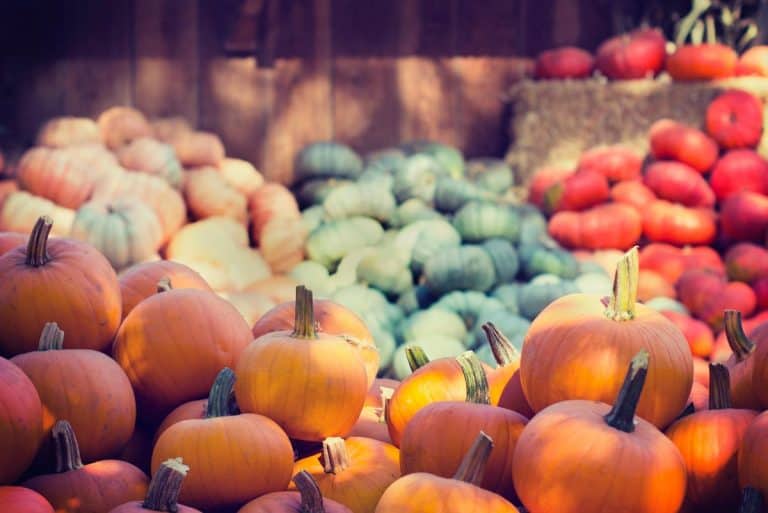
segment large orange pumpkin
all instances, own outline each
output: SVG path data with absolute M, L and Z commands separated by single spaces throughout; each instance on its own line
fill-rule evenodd
M 35 350 L 45 322 L 56 322 L 67 334 L 71 341 L 70 348 L 83 348 L 103 350 L 111 343 L 119 325 L 121 316 L 120 291 L 116 274 L 108 260 L 90 245 L 70 239 L 48 239 L 52 224 L 51 218 L 39 218 L 26 247 L 17 247 L 0 257 L 0 314 L 0 354 L 12 355 Z
M 758 497 L 750 497 L 749 503 L 760 502 L 759 507 L 755 509 L 744 509 L 740 511 L 750 512 L 758 512 L 763 510 L 761 499 L 768 498 L 768 462 L 764 456 L 768 450 L 768 412 L 763 411 L 755 418 L 743 434 L 742 442 L 738 450 L 737 463 L 739 486 L 752 489 L 749 495 L 758 495 Z
M 666 70 L 674 80 L 685 81 L 694 81 L 718 79 L 733 76 L 738 62 L 738 54 L 729 46 L 719 43 L 702 43 L 698 44 L 685 44 L 678 47 L 676 51 L 666 59 Z
M 107 513 L 145 513 L 149 511 L 169 511 L 175 513 L 201 513 L 200 510 L 187 506 L 178 503 L 178 497 L 184 480 L 189 470 L 188 466 L 183 463 L 183 459 L 181 457 L 167 460 L 162 463 L 150 482 L 146 497 L 141 501 L 133 501 L 122 504 L 112 509 Z
M 31 513 L 54 513 L 53 507 L 43 496 L 31 489 L 19 486 L 0 486 L 0 511 Z
M 686 405 L 693 381 L 692 355 L 686 339 L 677 327 L 659 312 L 636 302 L 638 271 L 637 248 L 633 248 L 619 261 L 614 281 L 614 292 L 606 306 L 600 296 L 579 293 L 564 296 L 552 302 L 534 319 L 524 340 L 520 365 L 522 388 L 532 408 L 537 412 L 556 402 L 572 399 L 585 399 L 613 403 L 621 387 L 627 361 L 642 348 L 648 350 L 654 363 L 648 373 L 648 381 L 638 407 L 638 415 L 657 426 L 665 427 L 677 417 Z
M 533 412 L 523 393 L 520 378 L 520 353 L 504 335 L 497 329 L 493 323 L 489 322 L 481 325 L 498 366 L 487 373 L 490 390 L 490 398 L 491 404 L 514 411 L 528 418 L 533 417 Z
M 59 205 L 69 208 L 77 208 L 91 196 L 95 185 L 92 175 L 84 164 L 65 151 L 41 147 L 36 147 L 27 151 L 20 160 L 17 175 L 17 179 L 21 188 L 31 193 L 48 199 Z

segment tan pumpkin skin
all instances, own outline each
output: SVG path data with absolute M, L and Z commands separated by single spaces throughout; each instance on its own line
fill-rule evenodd
M 115 106 L 106 110 L 99 115 L 97 122 L 101 133 L 102 139 L 108 148 L 115 150 L 131 142 L 132 140 L 152 135 L 152 129 L 144 115 L 139 111 L 131 107 L 123 106 Z
M 26 152 L 19 163 L 17 179 L 21 188 L 34 194 L 48 199 L 61 206 L 69 208 L 77 208 L 89 198 L 93 191 L 94 185 L 91 175 L 82 163 L 64 151 L 42 147 L 31 148 Z
M 289 189 L 283 185 L 275 182 L 266 182 L 249 196 L 248 201 L 248 207 L 251 220 L 251 230 L 252 238 L 257 241 L 260 240 L 262 229 L 267 222 L 275 217 L 300 219 L 301 215 L 296 199 Z
M 197 219 L 204 219 L 209 217 L 220 216 L 230 217 L 244 224 L 247 220 L 247 204 L 246 197 L 228 183 L 225 179 L 214 167 L 204 167 L 191 170 L 186 173 L 184 185 L 184 194 L 189 211 Z
M 134 140 L 129 144 L 119 149 L 117 155 L 120 164 L 128 170 L 134 170 L 159 176 L 168 182 L 171 186 L 177 188 L 181 186 L 183 171 L 172 146 L 168 145 L 150 137 L 143 137 Z
M 217 166 L 225 157 L 225 149 L 221 140 L 217 135 L 209 132 L 197 131 L 182 131 L 175 134 L 170 142 L 173 146 L 179 159 L 184 167 Z
M 42 125 L 37 135 L 36 141 L 38 145 L 52 147 L 64 147 L 83 144 L 94 143 L 101 144 L 101 134 L 98 126 L 93 119 L 84 117 L 64 116 L 50 119 Z
M 227 182 L 247 198 L 264 183 L 263 177 L 250 162 L 241 159 L 233 158 L 225 158 L 218 164 L 218 170 Z
M 75 211 L 58 205 L 45 198 L 31 194 L 26 191 L 17 191 L 9 194 L 4 200 L 0 209 L 0 229 L 13 232 L 29 234 L 40 216 L 46 215 L 52 218 L 54 222 L 51 232 L 52 236 L 68 237 L 75 215 Z
M 262 228 L 258 242 L 259 250 L 274 273 L 284 273 L 289 271 L 305 258 L 305 244 L 309 233 L 301 219 L 281 218 L 272 218 Z

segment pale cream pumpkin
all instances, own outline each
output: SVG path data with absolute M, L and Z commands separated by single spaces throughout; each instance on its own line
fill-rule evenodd
M 272 298 L 260 292 L 250 291 L 231 292 L 223 291 L 217 294 L 227 300 L 239 311 L 246 321 L 249 326 L 253 326 L 259 318 L 268 311 L 275 307 L 278 304 Z
M 275 217 L 268 221 L 261 230 L 258 245 L 260 252 L 274 273 L 286 273 L 305 258 L 305 245 L 308 235 L 308 230 L 301 219 Z
M 183 170 L 172 146 L 150 137 L 141 137 L 122 147 L 116 153 L 121 165 L 129 171 L 138 171 L 158 176 L 164 179 L 174 188 L 179 188 L 182 182 Z
M 116 106 L 103 111 L 99 116 L 97 120 L 101 133 L 102 139 L 108 148 L 115 150 L 137 138 L 148 136 L 152 136 L 152 128 L 143 113 L 131 107 L 123 106 Z
M 85 117 L 63 116 L 50 119 L 42 125 L 37 135 L 36 144 L 41 146 L 56 147 L 64 147 L 92 143 L 101 144 L 101 135 L 99 127 L 93 119 Z
M 20 188 L 34 194 L 48 199 L 59 205 L 69 208 L 76 208 L 89 199 L 93 191 L 94 185 L 92 174 L 84 163 L 69 153 L 61 150 L 44 147 L 33 147 L 25 152 L 19 163 L 16 177 L 19 183 Z
M 222 142 L 218 135 L 209 132 L 199 131 L 192 131 L 188 132 L 180 132 L 174 135 L 169 142 L 174 146 L 177 156 L 184 167 L 189 168 L 207 166 L 217 166 L 225 157 L 225 150 Z
M 263 177 L 250 162 L 240 159 L 228 157 L 222 160 L 218 166 L 218 170 L 227 182 L 242 194 L 248 197 L 263 185 L 264 181 Z
M 53 221 L 51 236 L 67 236 L 73 223 L 75 211 L 55 204 L 49 200 L 29 193 L 25 191 L 16 191 L 7 195 L 0 209 L 0 231 L 9 231 L 29 234 L 41 216 L 49 216 Z
M 223 176 L 215 167 L 203 167 L 191 170 L 186 173 L 184 185 L 184 195 L 190 212 L 196 220 L 216 216 L 223 216 L 230 217 L 245 225 L 247 219 L 247 204 L 246 197 L 228 183 Z

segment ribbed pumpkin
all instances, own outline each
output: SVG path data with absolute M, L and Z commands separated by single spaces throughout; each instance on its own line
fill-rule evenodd
M 128 501 L 141 499 L 147 492 L 149 480 L 146 474 L 132 464 L 116 459 L 100 460 L 83 466 L 81 459 L 77 439 L 71 425 L 65 420 L 59 420 L 53 427 L 52 432 L 56 465 L 53 473 L 35 476 L 21 483 L 21 485 L 33 489 L 45 497 L 58 513 L 102 513 Z
M 430 257 L 424 268 L 424 281 L 431 292 L 437 297 L 454 290 L 467 290 L 488 291 L 496 282 L 496 275 L 493 261 L 487 252 L 479 246 L 466 245 L 453 248 L 445 248 Z
M 247 204 L 246 197 L 228 183 L 220 172 L 212 167 L 202 167 L 191 170 L 186 173 L 183 190 L 188 209 L 194 218 L 201 219 L 216 216 L 224 216 L 231 217 L 239 222 L 245 224 L 247 219 Z
M 0 256 L 17 247 L 26 244 L 28 240 L 28 237 L 21 233 L 13 232 L 0 232 Z
M 468 203 L 456 212 L 452 222 L 464 241 L 478 242 L 493 238 L 500 238 L 515 242 L 519 239 L 521 221 L 518 213 L 507 206 L 487 202 L 473 201 Z
M 261 230 L 272 218 L 279 217 L 281 218 L 300 219 L 301 215 L 297 202 L 290 190 L 281 184 L 274 182 L 267 182 L 253 192 L 248 198 L 248 208 L 252 225 L 251 231 L 253 239 L 257 241 L 260 239 Z
M 173 146 L 179 160 L 184 167 L 188 168 L 206 166 L 218 166 L 225 157 L 225 148 L 219 136 L 211 132 L 199 131 L 183 131 L 174 135 L 169 142 Z
M 713 242 L 717 233 L 717 215 L 713 210 L 706 208 L 690 208 L 683 205 L 662 200 L 655 200 L 646 206 L 642 213 L 643 225 L 643 233 L 651 242 L 665 242 L 681 246 L 688 245 L 705 245 Z
M 115 150 L 131 142 L 132 140 L 152 135 L 152 128 L 143 113 L 131 107 L 125 106 L 115 106 L 107 109 L 99 115 L 97 121 L 101 134 L 102 139 L 108 148 Z
M 147 173 L 161 177 L 169 183 L 172 187 L 179 188 L 182 182 L 183 172 L 181 165 L 177 158 L 173 147 L 150 137 L 140 137 L 117 151 L 117 157 L 121 165 L 128 170 L 132 170 Z
M 693 381 L 692 355 L 686 339 L 675 325 L 658 312 L 642 304 L 636 304 L 638 269 L 637 250 L 635 246 L 618 262 L 614 281 L 614 291 L 606 306 L 599 295 L 570 294 L 553 301 L 532 322 L 523 344 L 520 369 L 523 391 L 535 412 L 553 403 L 570 399 L 586 399 L 613 403 L 621 386 L 627 361 L 641 348 L 648 350 L 654 363 L 648 371 L 648 381 L 638 408 L 638 415 L 655 425 L 665 427 L 678 416 L 685 406 Z
M 367 372 L 356 341 L 328 331 L 318 331 L 315 327 L 312 292 L 299 285 L 295 305 L 295 322 L 292 331 L 271 331 L 257 338 L 243 352 L 236 368 L 239 378 L 235 385 L 235 391 L 241 411 L 263 414 L 273 419 L 293 438 L 309 441 L 319 441 L 330 436 L 342 436 L 348 433 L 360 415 L 369 385 Z
M 758 495 L 758 497 L 751 497 L 744 502 L 760 504 L 753 509 L 746 509 L 740 510 L 746 513 L 758 512 L 763 510 L 763 502 L 768 496 L 768 462 L 765 457 L 768 446 L 768 412 L 762 412 L 753 420 L 744 433 L 741 444 L 738 450 L 737 462 L 739 486 L 751 489 L 748 495 Z
M 716 142 L 701 130 L 683 123 L 669 119 L 660 119 L 652 124 L 649 129 L 650 149 L 652 156 L 658 160 L 673 160 L 685 163 L 701 173 L 705 173 L 713 166 L 719 155 L 719 148 Z
M 193 131 L 191 123 L 184 116 L 170 116 L 153 119 L 150 122 L 153 132 L 154 137 L 163 142 L 169 142 L 176 136 L 183 133 Z
M 305 255 L 305 245 L 308 234 L 305 224 L 300 218 L 284 217 L 274 217 L 262 226 L 257 243 L 259 250 L 274 273 L 287 272 L 304 259 Z
M 762 330 L 763 336 L 757 330 L 757 337 L 747 337 L 742 324 L 742 316 L 740 311 L 728 309 L 723 312 L 724 324 L 724 330 L 729 346 L 733 353 L 725 363 L 729 374 L 729 382 L 730 386 L 729 399 L 734 408 L 760 409 L 760 401 L 758 397 L 758 391 L 753 384 L 753 377 L 756 367 L 756 350 L 765 340 L 765 330 Z
M 63 116 L 51 118 L 42 125 L 37 133 L 36 144 L 41 146 L 56 147 L 62 147 L 93 143 L 101 144 L 101 134 L 98 126 L 93 119 L 85 117 Z
M 164 461 L 160 466 L 149 484 L 146 497 L 140 501 L 133 501 L 122 504 L 112 509 L 107 513 L 145 513 L 149 511 L 170 511 L 174 513 L 201 513 L 200 510 L 184 505 L 178 504 L 178 497 L 185 478 L 189 470 L 188 466 L 183 463 L 183 459 L 179 457 Z
M 548 224 L 548 233 L 560 244 L 568 248 L 589 249 L 593 250 L 602 249 L 620 249 L 625 250 L 638 242 L 642 232 L 642 217 L 635 208 L 629 205 L 620 203 L 610 203 L 595 206 L 582 212 L 560 212 L 551 217 Z
M 162 226 L 154 210 L 142 202 L 126 198 L 109 201 L 90 201 L 80 206 L 76 213 L 70 234 L 71 238 L 88 243 L 100 251 L 118 271 L 151 258 L 157 253 L 164 235 Z
M 16 191 L 10 193 L 1 204 L 0 211 L 0 230 L 28 234 L 33 228 L 38 219 L 42 216 L 47 216 L 51 218 L 54 224 L 50 234 L 54 236 L 68 236 L 75 217 L 75 211 L 71 209 L 60 206 L 45 198 L 31 194 L 25 191 Z
M 130 438 L 135 426 L 136 410 L 134 394 L 127 377 L 114 360 L 101 352 L 88 349 L 64 349 L 64 334 L 55 323 L 47 323 L 42 331 L 38 350 L 17 355 L 10 360 L 25 372 L 35 386 L 43 406 L 43 435 L 48 439 L 56 419 L 68 419 L 81 438 L 80 450 L 84 461 L 89 462 L 116 456 Z
M 666 59 L 666 70 L 674 80 L 688 81 L 710 80 L 733 76 L 738 59 L 738 55 L 734 49 L 722 43 L 711 42 L 696 44 L 682 44 Z
M 69 208 L 77 208 L 91 196 L 95 185 L 92 174 L 82 162 L 65 151 L 41 147 L 34 147 L 26 152 L 20 160 L 16 177 L 22 189 L 50 200 L 61 206 Z
M 160 435 L 155 444 L 152 457 L 153 475 L 163 462 L 172 457 L 182 457 L 185 463 L 195 470 L 187 476 L 179 496 L 180 501 L 191 506 L 206 510 L 215 508 L 236 506 L 263 494 L 286 489 L 290 481 L 293 462 L 293 450 L 288 436 L 274 421 L 264 416 L 250 413 L 230 415 L 230 403 L 235 374 L 226 366 L 217 376 L 207 404 L 205 418 L 184 420 L 170 426 Z
M 498 366 L 487 373 L 490 390 L 490 398 L 491 404 L 517 412 L 527 418 L 531 418 L 534 414 L 523 393 L 520 378 L 520 353 L 503 333 L 490 321 L 481 325 L 495 360 Z
M 264 184 L 264 179 L 261 173 L 249 162 L 242 159 L 227 157 L 220 162 L 218 166 L 218 170 L 229 185 L 233 187 L 247 198 Z
M 323 497 L 320 490 L 311 475 L 305 471 L 301 471 L 292 478 L 298 491 L 288 491 L 274 492 L 263 495 L 247 503 L 240 508 L 236 513 L 353 513 L 349 508 L 333 500 Z
M 25 487 L 17 486 L 0 486 L 0 511 L 32 513 L 55 513 L 53 508 L 46 498 L 33 490 Z
M 294 164 L 294 177 L 297 182 L 311 178 L 324 177 L 345 177 L 356 178 L 362 171 L 362 159 L 353 149 L 346 145 L 331 141 L 318 141 L 304 147 L 296 156 Z
M 55 322 L 68 334 L 71 348 L 85 348 L 103 350 L 111 343 L 120 322 L 121 315 L 120 292 L 117 276 L 106 258 L 90 245 L 70 239 L 48 239 L 52 224 L 51 218 L 39 218 L 26 246 L 17 247 L 0 257 L 0 276 L 4 277 L 0 284 L 0 354 L 11 355 L 36 350 L 44 323 Z

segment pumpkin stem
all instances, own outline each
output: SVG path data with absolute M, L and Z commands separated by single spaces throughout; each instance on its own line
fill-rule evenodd
M 466 388 L 466 401 L 479 404 L 490 404 L 489 388 L 486 374 L 479 359 L 473 351 L 466 351 L 456 358 L 464 377 Z
M 56 461 L 55 472 L 60 473 L 78 469 L 83 467 L 78 443 L 73 429 L 70 423 L 65 420 L 59 420 L 54 425 L 52 429 L 53 442 Z
M 645 349 L 641 349 L 631 361 L 624 381 L 620 389 L 616 400 L 611 410 L 604 417 L 608 425 L 622 431 L 629 433 L 633 432 L 635 428 L 634 421 L 635 414 L 642 390 L 644 385 L 649 363 L 649 352 Z
M 301 513 L 325 513 L 325 511 L 322 494 L 316 482 L 310 473 L 305 470 L 300 470 L 292 479 L 301 496 Z
M 709 370 L 710 381 L 709 390 L 709 410 L 722 409 L 727 409 L 732 407 L 730 387 L 729 370 L 723 363 L 709 363 Z
M 56 322 L 49 322 L 44 325 L 39 342 L 38 351 L 57 350 L 63 350 L 64 332 L 59 327 Z
M 351 463 L 349 454 L 343 438 L 339 437 L 329 437 L 324 439 L 322 444 L 323 448 L 323 453 L 322 455 L 324 471 L 326 473 L 337 474 L 349 468 Z
M 27 266 L 38 267 L 45 265 L 50 259 L 47 250 L 47 244 L 53 222 L 49 216 L 41 216 L 38 219 L 31 233 L 28 242 L 25 262 Z
M 236 378 L 234 371 L 228 367 L 224 367 L 218 374 L 215 379 L 210 391 L 206 407 L 205 418 L 228 416 L 232 414 L 232 407 L 231 400 L 233 392 L 233 388 Z
M 605 315 L 613 320 L 618 321 L 630 320 L 634 318 L 636 305 L 639 274 L 639 264 L 638 247 L 634 246 L 618 261 L 614 278 L 612 295 L 609 299 L 609 303 L 605 311 Z
M 163 277 L 158 281 L 157 286 L 156 292 L 159 293 L 171 291 L 173 289 L 171 281 L 169 277 Z
M 739 513 L 762 513 L 764 506 L 764 500 L 761 492 L 755 488 L 747 486 L 743 489 L 741 505 L 740 504 Z
M 405 347 L 405 354 L 410 368 L 412 372 L 416 371 L 416 370 L 430 362 L 429 358 L 421 346 L 409 345 Z
M 743 329 L 740 310 L 726 309 L 724 312 L 724 328 L 729 346 L 738 360 L 741 361 L 747 357 L 754 349 L 755 345 L 747 336 Z
M 503 367 L 519 360 L 520 354 L 518 350 L 500 330 L 491 322 L 486 322 L 481 326 L 485 334 L 495 359 L 499 367 Z
M 314 322 L 313 299 L 312 291 L 302 285 L 296 286 L 295 309 L 295 320 L 294 329 L 292 336 L 296 338 L 303 338 L 308 339 L 317 338 Z
M 381 404 L 382 404 L 379 415 L 379 423 L 386 423 L 386 413 L 390 405 L 390 401 L 394 393 L 394 389 L 390 387 L 380 387 Z
M 142 504 L 142 508 L 154 511 L 178 512 L 178 499 L 183 481 L 189 470 L 189 466 L 185 465 L 181 457 L 167 459 L 161 464 L 156 473 L 151 479 L 146 497 Z
M 479 486 L 483 479 L 487 461 L 493 448 L 493 440 L 481 430 L 473 444 L 465 455 L 453 477 L 455 479 Z

